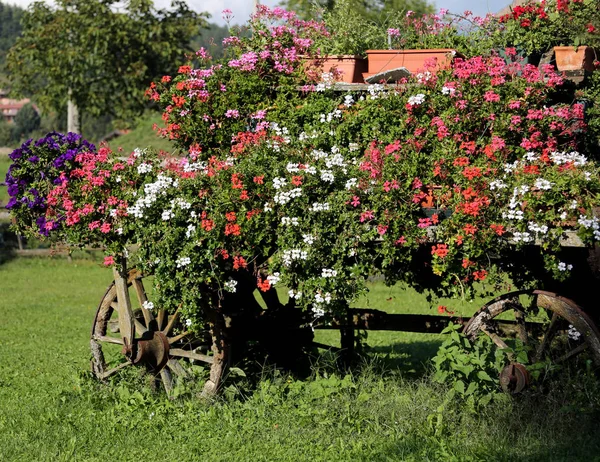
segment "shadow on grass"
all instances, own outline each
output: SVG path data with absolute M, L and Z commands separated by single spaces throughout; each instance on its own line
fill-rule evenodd
M 373 357 L 380 366 L 385 370 L 400 372 L 404 377 L 419 379 L 428 373 L 431 359 L 436 355 L 438 350 L 442 343 L 442 340 L 428 340 L 424 341 L 397 342 L 382 346 L 365 346 L 364 351 L 369 357 Z

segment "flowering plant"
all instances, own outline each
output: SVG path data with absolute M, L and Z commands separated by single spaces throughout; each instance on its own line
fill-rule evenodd
M 69 133 L 65 135 L 58 133 L 49 133 L 47 136 L 36 141 L 28 140 L 19 148 L 13 151 L 8 157 L 13 161 L 8 171 L 6 178 L 6 182 L 10 199 L 6 206 L 16 219 L 16 229 L 19 233 L 40 236 L 48 236 L 50 231 L 58 229 L 61 225 L 61 221 L 51 220 L 46 220 L 47 202 L 47 197 L 50 190 L 62 181 L 60 177 L 62 170 L 72 168 L 75 163 L 75 159 L 80 153 L 96 149 L 93 145 L 82 139 L 80 135 Z
M 449 14 L 447 9 L 442 9 L 437 13 L 416 16 L 412 10 L 390 19 L 387 32 L 391 39 L 392 47 L 400 49 L 428 49 L 445 48 L 454 49 L 462 53 L 475 54 L 471 48 L 481 40 L 484 36 L 479 37 L 479 31 L 483 31 L 480 26 L 486 22 L 483 18 L 473 17 L 469 10 L 462 16 Z M 472 27 L 469 34 L 464 32 L 467 26 Z
M 271 113 L 271 120 L 234 136 L 229 146 L 210 147 L 198 157 L 198 146 L 168 174 L 179 180 L 179 188 L 171 188 L 148 207 L 130 210 L 141 222 L 140 246 L 144 263 L 154 270 L 166 305 L 175 306 L 183 301 L 187 315 L 198 320 L 197 306 L 207 302 L 220 304 L 256 288 L 267 295 L 277 283 L 286 287 L 291 304 L 319 316 L 345 306 L 365 289 L 365 280 L 375 271 L 384 273 L 389 284 L 400 281 L 444 295 L 470 295 L 483 281 L 492 293 L 508 274 L 523 286 L 535 276 L 526 271 L 529 262 L 494 257 L 539 245 L 546 269 L 555 279 L 567 279 L 575 262 L 562 260 L 561 241 L 567 226 L 577 229 L 581 238 L 588 243 L 600 241 L 600 225 L 590 212 L 600 193 L 597 166 L 577 150 L 577 133 L 584 128 L 581 105 L 546 105 L 563 79 L 548 66 L 543 73 L 534 66 L 506 62 L 498 57 L 458 60 L 451 70 L 421 75 L 404 88 L 387 91 L 374 85 L 366 96 L 322 91 L 310 92 L 286 112 Z M 436 209 L 427 211 L 421 207 L 431 185 L 436 185 Z M 136 203 L 147 204 L 143 196 Z
M 568 45 L 577 46 L 581 45 L 598 46 L 600 37 L 598 28 L 600 27 L 597 2 L 593 0 L 546 0 L 539 2 L 532 0 L 523 5 L 511 7 L 511 12 L 499 17 L 497 24 L 491 23 L 491 28 L 495 29 L 494 35 L 498 46 L 515 46 L 529 54 L 536 53 L 542 53 L 549 50 L 556 45 Z
M 245 34 L 241 31 L 223 40 L 228 52 L 224 63 L 213 64 L 212 59 L 204 49 L 196 53 L 204 68 L 194 69 L 189 65 L 181 66 L 176 77 L 164 76 L 159 84 L 153 84 L 146 94 L 164 108 L 163 117 L 166 127 L 159 129 L 161 134 L 174 140 L 186 150 L 192 145 L 201 146 L 204 150 L 224 144 L 229 145 L 233 136 L 249 127 L 264 128 L 266 113 L 286 106 L 285 101 L 298 98 L 295 85 L 305 78 L 302 56 L 310 56 L 316 54 L 315 37 L 329 35 L 322 23 L 297 19 L 295 13 L 276 8 L 272 10 L 259 4 L 258 12 L 252 16 L 249 26 L 252 35 Z
M 72 132 L 66 135 L 52 133 L 34 143 L 30 140 L 10 155 L 13 162 L 7 176 L 11 200 L 7 206 L 13 214 L 16 230 L 24 234 L 53 242 L 61 242 L 76 246 L 83 245 L 101 245 L 109 256 L 105 261 L 106 265 L 114 263 L 114 256 L 121 255 L 125 252 L 125 245 L 133 243 L 131 238 L 133 223 L 126 221 L 128 204 L 135 195 L 141 176 L 148 177 L 158 160 L 157 156 L 136 149 L 126 161 L 106 147 L 97 148 Z

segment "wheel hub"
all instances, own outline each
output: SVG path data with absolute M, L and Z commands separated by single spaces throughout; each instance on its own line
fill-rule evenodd
M 500 383 L 503 390 L 507 393 L 516 394 L 521 392 L 529 385 L 531 377 L 525 366 L 518 363 L 511 363 L 502 370 L 500 374 Z
M 159 371 L 167 364 L 169 357 L 169 352 L 170 346 L 167 338 L 165 334 L 159 331 L 145 333 L 145 337 L 147 336 L 150 338 L 144 338 L 137 340 L 134 342 L 136 354 L 132 359 L 133 364 L 144 363 L 154 370 Z

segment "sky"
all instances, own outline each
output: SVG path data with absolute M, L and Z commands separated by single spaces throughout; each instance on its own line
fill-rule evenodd
M 253 0 L 188 0 L 187 2 L 190 7 L 197 11 L 205 11 L 210 13 L 211 17 L 210 21 L 223 25 L 224 23 L 221 17 L 222 10 L 227 9 L 232 10 L 234 18 L 231 22 L 241 24 L 247 21 L 253 7 Z M 495 13 L 511 2 L 511 0 L 433 0 L 437 8 L 446 8 L 455 13 L 461 13 L 466 10 L 471 10 L 476 16 L 485 16 L 488 12 Z M 27 7 L 33 0 L 7 0 L 4 2 L 18 5 L 22 7 Z M 157 7 L 164 8 L 170 6 L 170 0 L 154 0 Z M 260 2 L 271 7 L 276 5 L 282 0 L 260 0 Z

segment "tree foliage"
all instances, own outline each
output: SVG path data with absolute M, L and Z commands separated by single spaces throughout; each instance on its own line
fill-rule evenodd
M 72 99 L 81 110 L 93 116 L 109 114 L 125 119 L 139 113 L 144 106 L 144 90 L 154 78 L 172 72 L 184 54 L 192 38 L 205 23 L 203 15 L 191 11 L 182 0 L 174 0 L 170 10 L 156 10 L 151 0 L 130 0 L 124 8 L 118 8 L 117 0 L 58 0 L 53 7 L 41 2 L 34 2 L 23 16 L 23 33 L 9 53 L 8 63 L 15 92 L 25 95 L 35 95 L 37 101 L 43 108 L 59 110 L 65 106 L 70 89 Z
M 385 22 L 388 17 L 401 11 L 413 11 L 418 15 L 433 12 L 433 6 L 425 0 L 351 0 L 352 9 L 368 19 L 380 22 Z M 290 11 L 295 11 L 302 19 L 316 19 L 315 17 L 320 15 L 319 10 L 330 11 L 334 9 L 337 0 L 282 0 L 280 5 Z
M 18 112 L 15 118 L 14 137 L 16 140 L 31 133 L 39 128 L 41 123 L 41 118 L 38 112 L 31 103 L 28 103 Z

